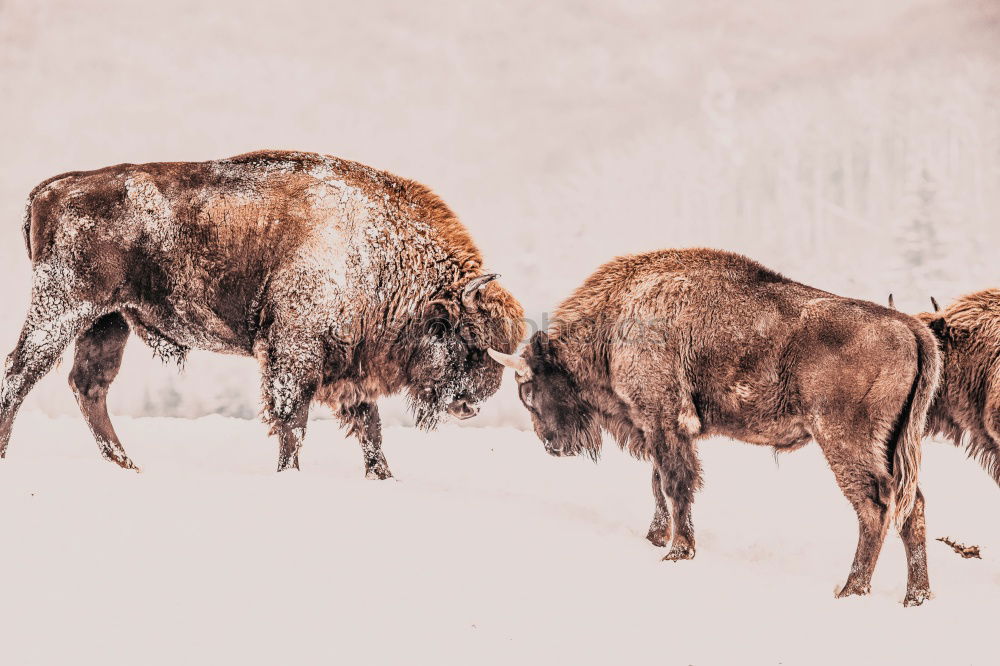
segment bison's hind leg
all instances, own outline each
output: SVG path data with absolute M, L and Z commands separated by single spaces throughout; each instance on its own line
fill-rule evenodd
M 816 437 L 843 493 L 855 509 L 859 525 L 859 536 L 855 556 L 847 581 L 836 596 L 867 595 L 870 591 L 870 582 L 890 521 L 889 505 L 892 497 L 892 480 L 883 461 L 879 459 L 883 449 L 882 445 L 875 442 L 858 443 L 833 441 L 821 434 Z
M 113 313 L 99 319 L 77 339 L 75 353 L 74 365 L 69 377 L 69 384 L 73 390 L 82 413 L 97 442 L 102 456 L 125 469 L 139 469 L 127 456 L 109 418 L 106 400 L 110 385 L 118 374 L 124 350 L 129 334 L 129 328 L 121 314 Z
M 0 381 L 0 458 L 5 457 L 14 418 L 24 399 L 33 386 L 51 369 L 69 344 L 82 328 L 89 324 L 93 317 L 93 307 L 90 303 L 73 302 L 65 292 L 66 285 L 61 285 L 54 281 L 47 283 L 40 282 L 36 271 L 36 281 L 28 316 L 24 324 L 15 349 L 7 358 L 2 381 Z M 39 286 L 46 286 L 44 291 Z
M 913 509 L 903 524 L 900 532 L 906 551 L 908 568 L 907 585 L 907 591 L 903 606 L 918 606 L 931 597 L 927 565 L 924 501 L 922 493 L 918 487 Z

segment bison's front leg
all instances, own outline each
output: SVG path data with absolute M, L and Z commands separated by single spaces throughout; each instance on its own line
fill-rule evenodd
M 278 436 L 279 442 L 279 455 L 277 471 L 283 471 L 289 469 L 300 469 L 299 462 L 299 451 L 304 440 L 308 417 L 309 401 L 305 400 L 295 405 L 291 414 L 288 418 L 282 417 L 274 419 L 272 432 Z
M 321 357 L 305 347 L 280 346 L 271 348 L 263 358 L 265 419 L 273 426 L 271 432 L 279 438 L 279 451 L 278 472 L 288 469 L 299 469 L 298 453 L 304 440 L 310 405 L 318 383 L 317 370 L 320 366 Z
M 651 543 L 659 547 L 666 547 L 670 542 L 672 533 L 670 514 L 666 498 L 663 492 L 661 477 L 658 468 L 654 465 L 652 477 L 652 487 L 656 509 L 646 537 Z
M 675 561 L 694 558 L 695 552 L 695 540 L 692 515 L 692 508 L 695 491 L 700 487 L 701 479 L 700 465 L 693 441 L 680 433 L 666 433 L 663 439 L 654 449 L 654 462 L 659 468 L 663 493 L 670 498 L 673 505 L 675 522 L 673 538 L 669 552 L 663 559 L 669 561 Z
M 367 402 L 341 409 L 340 416 L 342 422 L 350 428 L 349 433 L 359 439 L 363 453 L 367 479 L 382 480 L 393 478 L 382 450 L 382 438 L 380 417 L 376 404 Z

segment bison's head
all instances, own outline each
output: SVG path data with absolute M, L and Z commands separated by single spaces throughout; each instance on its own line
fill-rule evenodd
M 436 425 L 442 413 L 446 412 L 460 419 L 466 419 L 478 414 L 479 404 L 496 392 L 501 382 L 502 368 L 489 359 L 486 349 L 497 348 L 513 351 L 523 334 L 523 313 L 520 306 L 507 291 L 492 281 L 499 276 L 490 274 L 477 277 L 467 282 L 453 298 L 436 299 L 429 304 L 416 347 L 407 368 L 410 401 L 415 413 L 418 426 L 428 429 Z
M 499 363 L 515 370 L 520 399 L 530 413 L 535 431 L 549 453 L 556 456 L 576 455 L 582 452 L 596 458 L 601 446 L 600 428 L 596 420 L 593 408 L 584 398 L 574 378 L 560 358 L 561 346 L 558 339 L 551 338 L 544 332 L 537 332 L 519 358 L 490 348 L 490 356 Z

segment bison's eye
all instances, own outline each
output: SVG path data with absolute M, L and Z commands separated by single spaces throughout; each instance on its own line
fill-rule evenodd
M 483 360 L 485 355 L 485 351 L 481 349 L 475 348 L 470 348 L 468 355 L 468 360 L 470 365 L 476 365 L 480 364 Z
M 428 333 L 434 338 L 440 340 L 442 339 L 450 332 L 451 328 L 450 322 L 443 318 L 436 318 L 430 320 L 427 324 Z

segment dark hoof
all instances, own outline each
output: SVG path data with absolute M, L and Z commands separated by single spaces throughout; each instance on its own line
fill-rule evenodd
M 695 551 L 693 547 L 673 546 L 667 555 L 662 558 L 662 561 L 676 561 L 693 559 L 695 555 Z
M 137 465 L 127 456 L 110 449 L 102 449 L 101 452 L 103 458 L 126 470 L 132 470 L 138 473 L 142 472 L 141 468 Z
M 137 465 L 129 458 L 119 459 L 113 457 L 108 459 L 123 469 L 130 470 L 140 473 L 142 472 L 141 468 Z
M 376 466 L 370 467 L 366 469 L 365 478 L 371 480 L 386 480 L 392 478 L 392 474 L 386 465 L 377 465 Z
M 647 534 L 645 538 L 656 547 L 666 547 L 669 545 L 670 539 L 669 535 L 660 530 L 650 530 Z
M 282 472 L 288 470 L 294 470 L 298 471 L 300 469 L 299 467 L 298 460 L 289 460 L 287 461 L 279 461 L 277 469 L 278 472 Z
M 903 602 L 904 607 L 913 607 L 922 605 L 923 603 L 931 598 L 931 594 L 929 589 L 920 589 L 918 590 L 909 590 L 906 595 Z
M 836 598 L 842 598 L 850 596 L 865 596 L 870 594 L 870 585 L 862 586 L 850 585 L 846 585 L 836 594 Z

